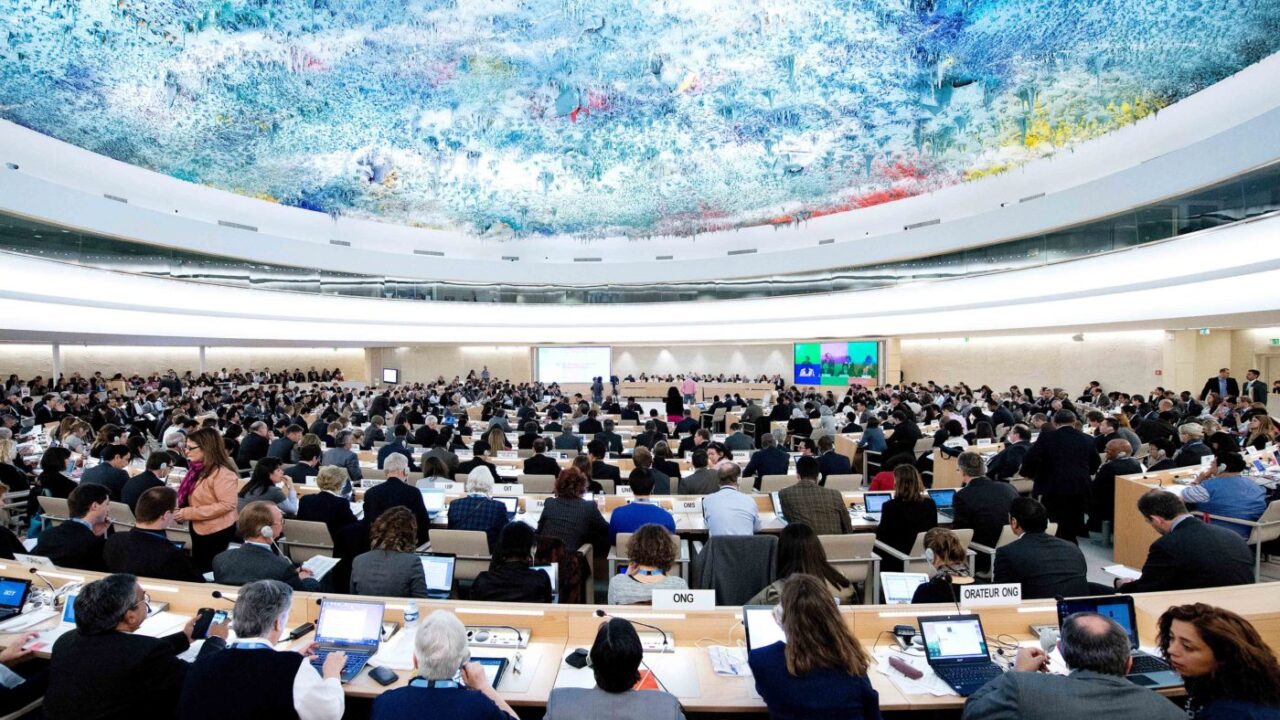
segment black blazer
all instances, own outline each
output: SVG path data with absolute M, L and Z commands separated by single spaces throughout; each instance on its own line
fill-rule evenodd
M 992 457 L 987 466 L 989 476 L 997 480 L 1007 480 L 1018 473 L 1031 446 L 1029 441 L 1025 440 L 1017 443 L 1007 444 L 1005 448 Z
M 912 604 L 938 603 L 959 604 L 960 587 L 952 583 L 949 578 L 934 576 L 927 582 L 918 586 L 911 601 Z
M 129 506 L 131 510 L 136 510 L 136 506 L 142 494 L 153 488 L 164 486 L 165 482 L 149 471 L 144 471 L 128 480 L 123 489 L 121 496 L 121 501 Z
M 1038 439 L 1032 446 L 1022 464 L 1021 475 L 1033 479 L 1033 494 L 1039 496 L 1087 496 L 1091 479 L 1101 465 L 1099 454 L 1095 450 L 1092 438 L 1073 427 L 1066 426 L 1047 432 L 1042 430 Z
M 670 479 L 674 479 L 678 480 L 681 476 L 679 464 L 672 460 L 666 460 L 654 458 L 653 469 L 662 473 Z M 655 489 L 655 494 L 660 494 Z
M 1022 583 L 1022 598 L 1080 597 L 1090 595 L 1085 558 L 1077 545 L 1043 532 L 1026 533 L 1014 542 L 997 550 L 994 567 L 994 583 Z
M 913 461 L 915 460 L 915 445 L 922 436 L 920 429 L 914 422 L 898 423 L 893 428 L 893 434 L 886 439 L 886 448 L 881 460 L 886 460 L 902 453 L 910 454 Z
M 420 545 L 428 541 L 430 520 L 421 493 L 416 487 L 409 485 L 397 478 L 392 478 L 367 490 L 364 495 L 364 521 L 370 528 L 382 512 L 396 506 L 404 506 L 412 512 L 418 524 L 418 541 Z
M 203 575 L 197 571 L 184 553 L 180 550 L 161 532 L 135 528 L 127 532 L 116 533 L 106 541 L 103 554 L 107 570 L 113 573 L 127 573 L 143 577 L 167 580 L 199 583 L 204 582 Z
M 1089 530 L 1100 531 L 1102 521 L 1113 521 L 1115 512 L 1115 484 L 1116 476 L 1141 473 L 1143 468 L 1138 460 L 1126 457 L 1112 460 L 1102 464 L 1092 483 L 1089 516 Z
M 460 463 L 454 472 L 457 474 L 468 475 L 474 469 L 481 467 L 488 468 L 495 484 L 501 482 L 496 466 L 491 463 L 486 461 L 480 456 L 476 455 L 470 460 Z
M 536 454 L 524 460 L 523 469 L 524 474 L 531 475 L 543 475 L 558 476 L 560 469 L 558 462 L 554 459 L 540 454 Z
M 967 485 L 954 495 L 954 529 L 974 529 L 973 541 L 989 547 L 994 547 L 1004 526 L 1009 523 L 1009 511 L 1012 503 L 1020 494 L 1010 484 L 983 477 L 970 479 Z
M 326 524 L 332 537 L 336 539 L 340 531 L 357 521 L 348 501 L 329 492 L 320 492 L 301 495 L 298 507 L 297 520 L 313 522 L 322 522 Z
M 127 472 L 103 462 L 85 472 L 81 479 L 81 484 L 98 484 L 108 489 L 111 501 L 121 501 L 123 490 L 130 478 Z
M 895 498 L 886 502 L 882 508 L 880 521 L 876 529 L 876 538 L 903 553 L 909 553 L 919 532 L 925 532 L 937 526 L 937 508 L 932 498 L 926 497 L 921 502 L 906 502 Z M 882 568 L 888 565 L 892 571 L 901 571 L 901 563 L 891 557 L 886 557 L 882 562 Z
M 1254 556 L 1240 535 L 1231 530 L 1205 523 L 1192 515 L 1177 524 L 1170 533 L 1159 538 L 1151 545 L 1140 578 L 1122 586 L 1122 590 L 1127 593 L 1136 592 L 1191 589 L 1246 584 L 1252 584 Z
M 103 556 L 105 538 L 97 536 L 91 530 L 81 523 L 73 520 L 68 520 L 55 527 L 41 533 L 33 554 L 49 557 L 59 567 L 96 571 L 107 571 Z
M 272 457 L 277 458 L 288 464 L 292 462 L 292 452 L 294 447 L 294 443 L 286 437 L 279 437 L 271 441 L 267 450 L 266 457 Z
M 260 460 L 267 456 L 270 444 L 270 440 L 250 431 L 242 440 L 236 458 L 237 466 L 242 470 L 251 468 L 251 461 Z
M 539 570 L 534 570 L 525 563 L 518 562 L 498 565 L 478 575 L 473 582 L 470 592 L 470 599 L 482 601 L 551 603 L 553 590 L 548 574 Z
M 599 420 L 588 418 L 578 424 L 578 434 L 583 435 L 594 435 L 603 431 L 603 425 Z
M 621 482 L 620 469 L 616 466 L 608 464 L 601 460 L 597 460 L 592 463 L 591 472 L 591 479 L 608 479 L 614 481 L 615 485 Z
M 181 632 L 159 639 L 112 630 L 100 635 L 82 635 L 79 630 L 72 630 L 55 641 L 50 660 L 48 689 L 43 707 L 44 717 L 50 720 L 133 720 L 137 718 L 175 718 L 181 689 L 189 664 L 175 657 L 188 648 L 188 641 Z M 226 645 L 220 638 L 209 638 L 201 649 L 201 655 L 222 650 Z
M 852 470 L 850 461 L 848 457 L 833 450 L 822 454 L 817 459 L 819 464 L 821 484 L 825 484 L 826 478 L 830 475 L 852 474 Z

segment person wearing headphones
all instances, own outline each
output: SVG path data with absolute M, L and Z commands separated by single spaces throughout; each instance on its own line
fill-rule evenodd
M 275 542 L 283 533 L 283 516 L 276 503 L 265 501 L 250 502 L 240 513 L 236 526 L 244 542 L 239 548 L 223 551 L 213 559 L 214 581 L 221 584 L 242 585 L 260 580 L 280 580 L 295 590 L 315 591 L 319 589 L 319 582 L 311 576 L 310 570 L 298 567 L 281 553 Z
M 608 717 L 617 720 L 685 720 L 677 697 L 654 687 L 659 683 L 646 677 L 652 673 L 641 676 L 640 669 L 643 658 L 643 648 L 635 628 L 629 620 L 613 617 L 600 625 L 588 659 L 597 685 L 592 688 L 556 688 L 551 691 L 544 720 L 576 720 L 580 718 Z M 637 685 L 651 688 L 643 692 L 637 690 Z
M 924 537 L 925 559 L 934 569 L 934 575 L 929 581 L 917 587 L 912 599 L 912 604 L 929 603 L 958 603 L 960 591 L 959 586 L 973 582 L 966 560 L 966 554 L 958 537 L 951 530 L 943 528 L 935 528 L 928 531 Z
M 448 717 L 452 720 L 507 720 L 518 717 L 515 712 L 490 684 L 481 665 L 471 662 L 465 627 L 455 615 L 442 609 L 430 614 L 417 629 L 414 639 L 414 658 L 415 676 L 404 686 L 381 694 L 373 703 L 371 720 L 406 720 L 416 718 Z

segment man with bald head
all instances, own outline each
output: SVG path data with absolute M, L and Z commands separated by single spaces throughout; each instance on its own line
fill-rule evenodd
M 1102 521 L 1114 521 L 1115 481 L 1117 476 L 1141 473 L 1145 470 L 1139 461 L 1131 457 L 1132 447 L 1128 440 L 1117 437 L 1108 441 L 1105 446 L 1105 461 L 1099 469 L 1093 481 L 1091 490 L 1088 528 L 1089 532 L 1102 532 Z
M 1127 717 L 1148 720 L 1185 720 L 1186 714 L 1169 700 L 1126 679 L 1126 675 L 1132 663 L 1129 636 L 1115 621 L 1095 613 L 1075 613 L 1063 621 L 1059 647 L 1070 673 L 1059 675 L 1045 673 L 1049 659 L 1040 647 L 1023 647 L 1017 653 L 1013 671 L 1002 674 L 977 690 L 965 703 L 963 720 L 1016 720 L 1033 717 L 1039 720 L 1073 720 L 1086 717 L 1109 718 Z

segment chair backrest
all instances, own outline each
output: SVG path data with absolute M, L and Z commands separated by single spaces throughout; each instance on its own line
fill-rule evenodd
M 63 521 L 70 519 L 68 500 L 65 498 L 59 498 L 40 495 L 38 498 L 38 502 L 41 512 L 47 521 L 49 521 L 51 526 L 55 526 Z
M 109 503 L 109 517 L 112 522 L 114 532 L 121 532 L 126 531 L 136 526 L 136 519 L 131 508 L 126 503 L 113 501 Z
M 373 468 L 362 468 L 361 473 L 363 479 L 368 479 L 385 480 L 387 476 L 386 475 L 385 470 Z
M 433 552 L 451 553 L 460 557 L 483 558 L 490 559 L 490 552 L 488 544 L 487 535 L 484 531 L 466 530 L 443 530 L 437 529 L 431 531 L 431 547 Z
M 1006 524 L 1002 529 L 999 537 L 996 543 L 995 548 L 1003 547 L 1017 540 L 1019 536 L 1015 535 L 1010 525 Z
M 835 489 L 843 492 L 860 490 L 862 486 L 863 475 L 859 474 L 833 474 L 828 476 L 825 482 L 825 487 Z
M 761 483 L 760 492 L 765 493 L 776 492 L 795 484 L 797 480 L 793 475 L 765 475 L 761 477 Z
M 283 545 L 288 556 L 294 563 L 301 563 L 316 555 L 333 556 L 334 543 L 327 526 L 324 522 L 302 521 L 285 517 L 283 525 Z
M 517 477 L 517 482 L 523 486 L 526 494 L 552 494 L 554 491 L 554 484 L 557 477 L 550 475 L 526 475 L 522 474 Z
M 595 479 L 602 487 L 604 494 L 615 494 L 616 490 L 616 485 L 614 481 L 610 479 Z
M 819 540 L 827 556 L 828 562 L 853 583 L 865 582 L 870 575 L 875 539 L 874 533 L 855 533 L 857 534 L 820 535 Z
M 618 532 L 616 538 L 615 543 L 616 555 L 619 560 L 625 560 L 629 557 L 628 553 L 629 543 L 634 533 L 624 532 Z M 680 555 L 680 538 L 675 535 L 669 535 L 672 545 L 676 552 L 677 561 Z
M 1257 521 L 1261 527 L 1253 527 L 1248 543 L 1253 544 L 1275 540 L 1280 537 L 1280 500 L 1275 500 L 1269 504 L 1263 514 Z
M 455 482 L 463 483 L 467 482 L 468 474 L 464 473 L 455 473 L 454 478 Z
M 777 537 L 762 534 L 745 536 L 712 536 L 693 560 L 691 587 L 715 589 L 716 605 L 736 606 L 744 604 L 776 578 Z
M 742 492 L 750 494 L 754 491 L 755 478 L 752 476 L 740 476 L 738 483 L 738 489 Z M 677 482 L 677 478 L 673 478 L 672 481 Z

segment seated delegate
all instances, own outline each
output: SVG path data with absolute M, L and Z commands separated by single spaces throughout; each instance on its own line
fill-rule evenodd
M 640 667 L 643 659 L 643 648 L 634 626 L 623 618 L 610 618 L 600 625 L 589 653 L 590 666 L 596 683 L 594 688 L 558 688 L 551 690 L 544 720 L 582 720 L 588 718 L 610 718 L 614 720 L 683 720 L 684 716 L 678 701 L 674 696 L 661 690 L 636 690 L 635 686 L 641 681 Z
M 382 513 L 374 523 L 369 534 L 370 550 L 354 558 L 349 588 L 353 594 L 414 598 L 427 598 L 427 589 L 424 568 L 415 552 L 417 535 L 416 520 L 409 510 L 401 506 L 395 506 Z
M 522 521 L 513 521 L 503 527 L 489 569 L 479 574 L 471 585 L 470 596 L 472 600 L 490 601 L 550 603 L 555 590 L 547 573 L 533 568 L 532 550 L 535 544 L 534 530 Z
M 688 586 L 684 578 L 667 574 L 678 558 L 677 543 L 665 527 L 654 524 L 648 524 L 639 528 L 631 537 L 625 551 L 629 562 L 626 572 L 614 575 L 609 581 L 608 600 L 610 605 L 647 604 L 651 602 L 654 590 L 686 590 Z
M 1158 643 L 1162 653 L 1183 679 L 1188 696 L 1185 705 L 1188 717 L 1194 720 L 1280 720 L 1280 666 L 1273 651 L 1249 622 L 1233 612 L 1201 603 L 1170 607 L 1158 620 Z
M 852 583 L 828 562 L 826 553 L 816 533 L 805 523 L 789 523 L 780 534 L 777 553 L 777 579 L 748 601 L 747 605 L 775 605 L 779 602 L 783 586 L 788 578 L 795 574 L 807 574 L 821 579 L 827 586 L 826 592 L 842 605 L 848 605 L 856 602 L 857 593 Z

